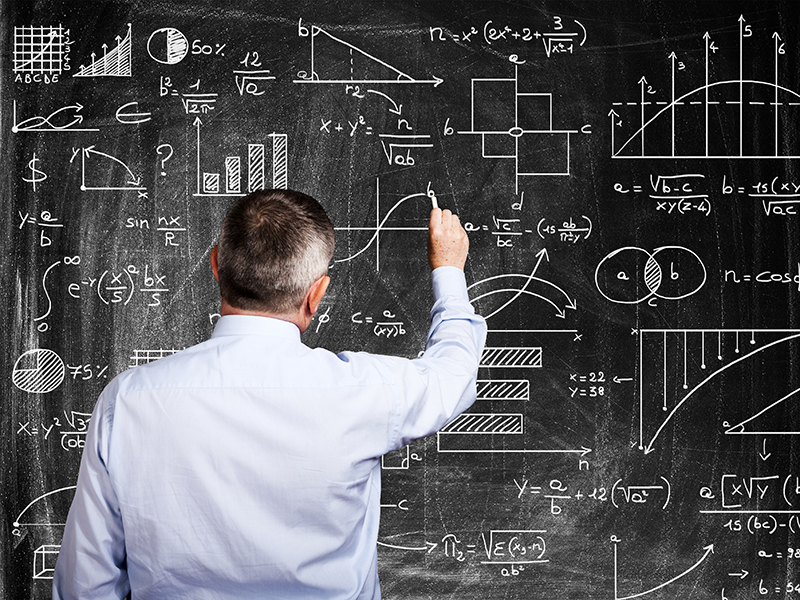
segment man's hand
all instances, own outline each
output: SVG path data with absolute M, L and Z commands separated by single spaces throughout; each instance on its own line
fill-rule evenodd
M 428 242 L 428 258 L 432 270 L 441 266 L 455 266 L 463 271 L 468 252 L 469 240 L 466 232 L 460 223 L 458 216 L 447 209 L 443 210 L 436 208 L 431 211 Z

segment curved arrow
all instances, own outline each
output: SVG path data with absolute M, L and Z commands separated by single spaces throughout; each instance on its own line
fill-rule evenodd
M 548 280 L 543 279 L 538 277 L 534 277 L 534 280 L 538 281 L 551 287 L 555 289 L 562 294 L 565 298 L 567 302 L 565 308 L 569 308 L 575 310 L 577 307 L 576 301 L 569 296 L 563 289 Z
M 398 106 L 398 104 L 391 98 L 387 95 L 381 92 L 370 89 L 366 89 L 367 93 L 372 93 L 383 97 L 387 100 L 393 105 L 393 109 L 389 109 L 389 112 L 400 116 L 402 112 L 402 104 Z
M 533 280 L 553 288 L 563 295 L 567 303 L 565 307 L 575 310 L 577 307 L 576 301 L 570 297 L 564 290 L 555 284 L 548 280 L 535 276 Z M 491 277 L 481 280 L 468 286 L 468 290 L 478 285 L 490 281 L 510 277 L 528 278 L 529 275 L 514 273 L 512 274 L 504 274 Z
M 498 313 L 515 300 L 523 293 L 527 293 L 543 299 L 551 303 L 560 313 L 564 312 L 556 305 L 551 301 L 538 295 L 526 291 L 526 289 L 534 277 L 536 272 L 542 261 L 545 257 L 549 262 L 549 256 L 545 247 L 536 254 L 538 259 L 526 281 L 522 287 L 517 290 L 497 290 L 497 292 L 504 291 L 516 291 L 516 294 L 504 304 L 490 314 L 483 317 L 487 319 Z M 485 279 L 475 283 L 468 287 L 467 290 L 481 283 L 504 276 L 502 275 Z M 471 303 L 480 298 L 494 293 L 490 292 L 470 301 Z
M 668 581 L 646 591 L 631 595 L 622 597 L 617 597 L 616 600 L 629 600 L 649 594 L 658 590 L 672 583 L 685 576 L 699 566 L 713 551 L 714 547 L 712 543 L 711 545 L 704 547 L 705 553 L 694 565 L 682 573 L 674 577 Z
M 121 160 L 111 155 L 95 150 L 93 145 L 91 147 L 84 149 L 85 154 L 88 158 L 90 152 L 100 155 L 118 163 L 129 173 L 131 180 L 126 183 L 133 185 L 138 186 L 141 180 L 135 176 L 135 175 L 128 166 Z
M 55 129 L 66 129 L 76 124 L 82 123 L 83 120 L 83 116 L 79 114 L 75 115 L 73 121 L 66 125 L 58 126 L 53 124 L 50 120 L 55 116 L 63 111 L 73 110 L 78 113 L 84 108 L 79 102 L 78 104 L 66 106 L 60 108 L 50 114 L 46 119 L 49 125 Z
M 557 312 L 557 316 L 564 318 L 565 316 L 565 311 L 548 298 L 537 293 L 526 290 L 521 290 L 513 288 L 506 288 L 487 292 L 469 301 L 472 303 L 489 296 L 500 293 L 516 293 L 514 297 L 500 308 L 483 318 L 487 319 L 501 310 L 508 304 L 517 298 L 522 294 L 533 296 L 550 304 Z
M 54 124 L 50 121 L 60 113 L 66 111 L 74 111 L 78 114 L 84 107 L 79 103 L 62 107 L 56 110 L 46 117 L 36 115 L 16 123 L 16 101 L 13 102 L 13 111 L 12 130 L 14 133 L 26 131 L 48 131 L 57 132 L 70 130 L 79 131 L 98 131 L 98 129 L 73 129 L 73 126 L 83 123 L 83 116 L 79 114 L 73 115 L 73 120 L 67 124 L 59 125 Z
M 65 106 L 58 109 L 46 117 L 38 116 L 31 117 L 15 124 L 17 131 L 29 131 L 42 130 L 41 128 L 46 125 L 55 131 L 68 129 L 74 125 L 82 123 L 83 119 L 83 115 L 74 115 L 74 119 L 69 123 L 65 125 L 54 125 L 50 120 L 60 112 L 68 110 L 74 110 L 78 113 L 84 106 L 77 104 L 75 105 Z

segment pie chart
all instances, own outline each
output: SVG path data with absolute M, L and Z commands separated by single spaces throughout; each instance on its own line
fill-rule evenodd
M 173 65 L 182 61 L 187 54 L 189 45 L 187 39 L 182 32 L 174 28 L 167 27 L 156 30 L 149 37 L 147 46 L 149 55 L 156 61 L 163 64 Z
M 54 351 L 47 349 L 34 349 L 26 352 L 17 359 L 12 372 L 12 381 L 16 387 L 26 392 L 37 393 L 47 393 L 53 391 L 62 383 L 65 373 L 65 366 L 61 358 Z

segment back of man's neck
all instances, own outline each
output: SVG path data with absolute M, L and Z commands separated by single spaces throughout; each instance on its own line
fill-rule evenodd
M 223 316 L 233 315 L 254 316 L 270 318 L 286 321 L 295 324 L 302 332 L 303 330 L 300 324 L 300 315 L 296 314 L 277 314 L 269 312 L 250 310 L 234 307 L 229 304 L 223 299 L 221 305 L 220 315 Z

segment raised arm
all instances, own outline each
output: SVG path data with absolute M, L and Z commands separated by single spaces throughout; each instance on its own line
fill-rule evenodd
M 409 372 L 403 379 L 406 384 L 398 399 L 402 407 L 395 447 L 400 447 L 414 439 L 434 433 L 461 413 L 475 401 L 477 371 L 487 332 L 485 320 L 474 312 L 467 293 L 464 269 L 469 247 L 469 239 L 457 216 L 449 210 L 436 208 L 431 211 L 428 242 L 428 257 L 432 272 L 434 302 L 431 312 L 431 323 L 423 356 L 410 361 Z

